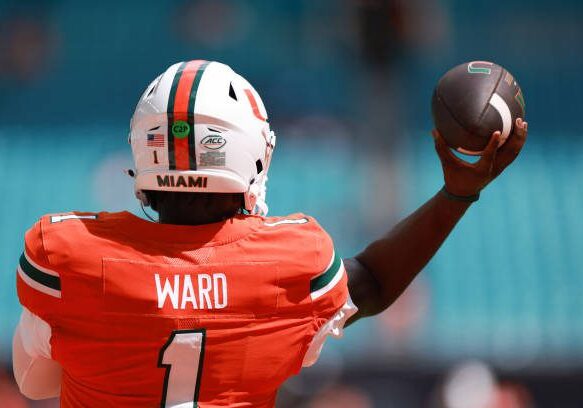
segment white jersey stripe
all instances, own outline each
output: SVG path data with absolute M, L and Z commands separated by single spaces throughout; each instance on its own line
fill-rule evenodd
M 39 283 L 32 279 L 22 270 L 20 266 L 18 266 L 17 269 L 18 274 L 23 281 L 29 286 L 41 292 L 46 294 L 57 298 L 61 298 L 61 291 L 54 289 L 48 287 Z
M 332 255 L 332 256 L 329 263 L 323 273 L 323 274 L 330 269 L 330 268 L 333 264 L 335 259 L 336 253 L 335 255 L 335 250 L 333 250 Z
M 318 298 L 332 290 L 338 283 L 342 279 L 345 269 L 342 261 L 340 261 L 340 265 L 334 276 L 328 284 L 321 288 L 315 291 L 310 294 L 312 301 Z

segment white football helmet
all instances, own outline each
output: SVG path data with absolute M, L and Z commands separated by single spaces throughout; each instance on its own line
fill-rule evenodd
M 265 184 L 276 137 L 270 129 L 264 104 L 255 89 L 242 77 L 225 64 L 200 60 L 194 60 L 173 65 L 151 83 L 141 97 L 131 120 L 129 137 L 136 170 L 130 173 L 135 179 L 135 193 L 145 206 L 149 204 L 143 190 L 222 193 L 243 193 L 245 209 L 251 213 L 266 214 Z

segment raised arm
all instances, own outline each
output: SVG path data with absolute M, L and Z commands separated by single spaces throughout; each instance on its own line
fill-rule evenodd
M 453 154 L 437 131 L 433 131 L 435 146 L 443 167 L 445 187 L 422 206 L 398 224 L 383 237 L 373 242 L 362 252 L 353 258 L 344 260 L 348 276 L 350 296 L 360 311 L 350 319 L 349 324 L 360 318 L 380 313 L 391 305 L 407 287 L 433 256 L 472 203 L 477 199 L 481 190 L 501 173 L 518 155 L 526 140 L 527 134 L 527 123 L 517 119 L 514 133 L 502 147 L 498 148 L 500 132 L 494 133 L 480 160 L 474 164 L 463 161 Z

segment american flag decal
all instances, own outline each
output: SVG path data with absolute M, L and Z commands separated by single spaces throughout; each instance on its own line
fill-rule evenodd
M 165 143 L 165 138 L 163 134 L 147 134 L 147 146 L 152 147 L 164 147 Z

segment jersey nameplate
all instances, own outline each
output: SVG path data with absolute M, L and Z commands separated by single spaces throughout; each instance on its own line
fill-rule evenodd
M 277 278 L 277 267 L 271 263 L 234 263 L 180 265 L 116 259 L 103 259 L 103 281 L 104 311 L 114 313 L 192 317 L 199 315 L 248 315 L 253 316 L 275 313 L 277 306 L 277 298 L 281 291 Z
M 222 273 L 217 273 L 207 274 L 203 273 L 195 275 L 187 274 L 178 274 L 168 277 L 162 277 L 156 272 L 153 277 L 155 282 L 159 309 L 166 307 L 171 307 L 174 309 L 206 309 L 210 310 L 215 309 L 222 309 L 228 306 L 228 287 L 226 275 Z

